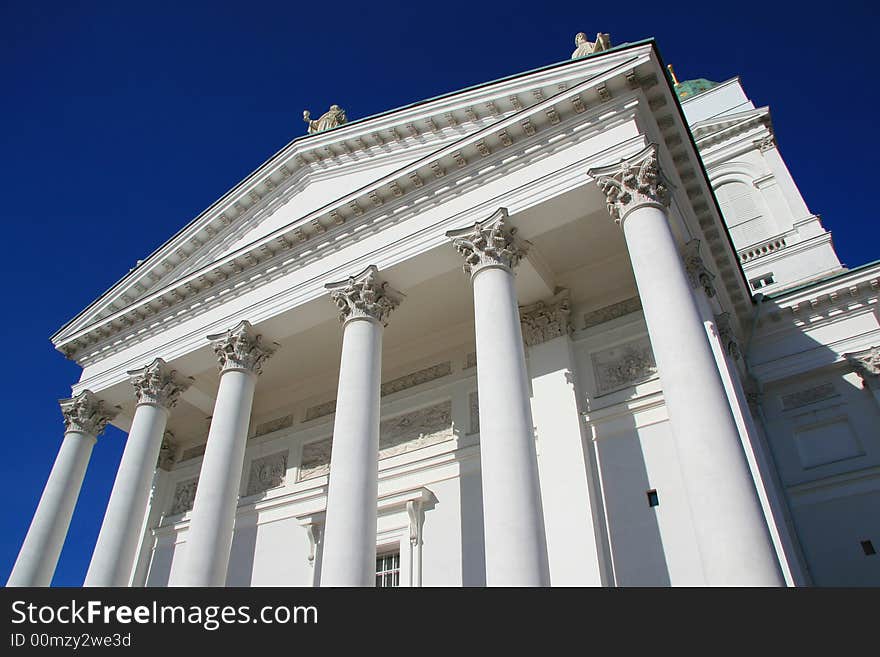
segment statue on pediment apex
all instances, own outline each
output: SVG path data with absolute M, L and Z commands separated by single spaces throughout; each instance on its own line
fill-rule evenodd
M 303 115 L 303 119 L 308 125 L 308 134 L 312 134 L 340 126 L 347 122 L 345 111 L 337 105 L 333 104 L 326 113 L 322 115 L 316 120 L 311 120 L 310 110 L 304 110 Z
M 575 42 L 576 48 L 571 57 L 572 60 L 588 55 L 606 50 L 611 47 L 609 34 L 601 32 L 597 34 L 595 42 L 588 41 L 585 33 L 579 32 L 575 37 Z

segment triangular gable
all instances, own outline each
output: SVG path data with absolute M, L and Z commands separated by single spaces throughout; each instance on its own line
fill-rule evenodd
M 139 266 L 52 337 L 57 346 L 92 325 L 103 324 L 116 317 L 125 324 L 120 311 L 181 280 L 204 265 L 272 233 L 277 223 L 293 223 L 309 213 L 308 202 L 297 208 L 296 201 L 309 186 L 337 182 L 333 192 L 342 200 L 351 185 L 365 189 L 371 180 L 383 179 L 383 171 L 402 171 L 414 162 L 426 161 L 434 151 L 457 163 L 459 154 L 449 150 L 452 145 L 467 142 L 470 136 L 545 104 L 548 98 L 564 95 L 566 90 L 634 61 L 630 49 L 650 42 L 639 42 L 571 62 L 560 63 L 359 121 L 293 141 L 188 225 Z M 332 224 L 344 221 L 347 205 L 328 212 Z M 352 201 L 351 210 L 356 216 L 364 210 Z M 241 230 L 253 218 L 253 230 Z M 411 173 L 411 180 L 417 180 L 420 174 Z

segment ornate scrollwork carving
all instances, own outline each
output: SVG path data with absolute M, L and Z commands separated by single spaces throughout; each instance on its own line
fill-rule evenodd
M 230 370 L 243 370 L 260 375 L 263 363 L 275 352 L 277 345 L 267 345 L 262 342 L 262 336 L 256 333 L 252 325 L 247 320 L 242 320 L 237 326 L 222 333 L 208 336 L 218 360 L 219 370 L 223 372 Z
M 730 313 L 724 312 L 714 316 L 716 329 L 721 343 L 729 355 L 734 359 L 740 359 L 740 352 L 737 340 L 730 321 Z
M 857 352 L 846 353 L 844 356 L 847 360 L 853 369 L 863 381 L 863 387 L 871 389 L 880 389 L 880 347 L 874 346 L 868 349 Z
M 472 274 L 484 266 L 502 266 L 513 269 L 527 253 L 530 243 L 519 238 L 516 229 L 508 226 L 508 210 L 502 207 L 486 220 L 476 223 L 471 227 L 449 231 L 445 235 L 453 241 L 454 248 L 465 258 L 464 273 Z
M 661 172 L 658 161 L 656 144 L 651 144 L 635 155 L 616 164 L 603 167 L 591 168 L 588 173 L 596 182 L 606 197 L 606 206 L 611 216 L 619 225 L 630 211 L 646 205 L 665 208 L 669 206 L 671 186 Z
M 684 267 L 691 284 L 694 289 L 698 289 L 702 287 L 708 297 L 713 297 L 716 293 L 713 282 L 715 276 L 705 265 L 700 254 L 700 240 L 696 238 L 686 242 L 682 250 L 682 256 Z
M 172 370 L 163 359 L 157 358 L 148 365 L 140 369 L 128 372 L 137 400 L 138 404 L 154 404 L 170 410 L 175 406 L 181 393 L 189 386 L 192 379 L 186 380 L 179 379 L 176 370 Z
M 326 289 L 330 290 L 331 298 L 339 310 L 339 320 L 343 323 L 351 319 L 362 318 L 368 318 L 376 320 L 386 327 L 391 313 L 401 302 L 403 295 L 389 286 L 387 282 L 381 280 L 378 274 L 378 270 L 374 265 L 370 265 L 362 272 L 343 281 L 326 284 Z
M 102 434 L 106 428 L 107 423 L 115 417 L 118 411 L 114 409 L 106 409 L 104 403 L 91 390 L 85 390 L 73 397 L 59 400 L 66 432 L 73 431 L 85 433 L 96 437 Z
M 568 290 L 563 290 L 547 301 L 540 301 L 520 308 L 520 319 L 524 342 L 531 347 L 555 338 L 570 334 L 572 330 L 570 319 L 570 296 Z

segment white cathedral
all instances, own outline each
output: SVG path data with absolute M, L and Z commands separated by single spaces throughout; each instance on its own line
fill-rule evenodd
M 64 439 L 8 583 L 46 587 L 51 581 L 89 460 L 108 422 L 129 434 L 84 585 L 88 586 L 741 586 L 880 585 L 880 378 L 879 263 L 845 270 L 828 233 L 806 205 L 779 152 L 768 107 L 754 107 L 738 80 L 677 82 L 664 68 L 653 39 L 613 46 L 603 33 L 592 43 L 581 33 L 572 59 L 352 122 L 336 104 L 296 138 L 181 230 L 51 337 L 56 348 L 83 368 L 62 408 Z

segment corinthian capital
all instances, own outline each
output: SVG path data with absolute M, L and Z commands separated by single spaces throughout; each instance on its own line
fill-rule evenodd
M 453 246 L 465 258 L 464 272 L 470 274 L 485 266 L 502 266 L 513 269 L 527 253 L 530 243 L 517 237 L 515 228 L 508 226 L 508 210 L 502 207 L 486 220 L 476 223 L 471 227 L 449 231 L 445 235 L 453 240 Z
M 343 323 L 350 319 L 363 318 L 373 319 L 378 321 L 386 327 L 391 313 L 399 304 L 403 295 L 391 287 L 379 277 L 378 270 L 374 265 L 370 265 L 362 272 L 345 280 L 324 285 L 330 292 L 331 298 L 339 310 L 339 320 Z
M 263 364 L 275 351 L 276 345 L 264 345 L 261 337 L 247 320 L 242 320 L 237 326 L 222 333 L 207 336 L 218 359 L 218 363 L 221 373 L 230 370 L 243 370 L 259 375 Z
M 713 280 L 715 276 L 706 266 L 700 254 L 700 240 L 696 238 L 686 242 L 682 250 L 682 257 L 685 270 L 693 288 L 698 290 L 701 286 L 709 298 L 713 297 L 716 292 L 713 284 Z
M 176 404 L 180 394 L 190 385 L 190 381 L 180 380 L 175 370 L 170 369 L 166 362 L 162 358 L 157 358 L 146 367 L 127 372 L 134 388 L 138 404 L 151 404 L 160 406 L 167 409 L 173 408 Z
M 562 290 L 553 297 L 545 301 L 540 301 L 520 308 L 520 316 L 523 338 L 527 346 L 533 346 L 563 336 L 569 335 L 572 330 L 570 319 L 570 302 L 568 290 Z
M 880 347 L 875 346 L 858 352 L 845 353 L 844 356 L 847 360 L 855 372 L 859 375 L 863 382 L 863 387 L 874 390 L 880 389 Z
M 640 152 L 613 165 L 589 169 L 588 173 L 596 182 L 605 195 L 608 212 L 619 225 L 629 212 L 640 207 L 647 206 L 666 208 L 670 203 L 670 186 L 659 168 L 656 144 L 651 144 Z
M 106 409 L 103 402 L 91 390 L 85 390 L 71 398 L 59 400 L 66 432 L 73 431 L 81 432 L 97 437 L 103 433 L 107 424 L 118 412 L 114 409 Z

